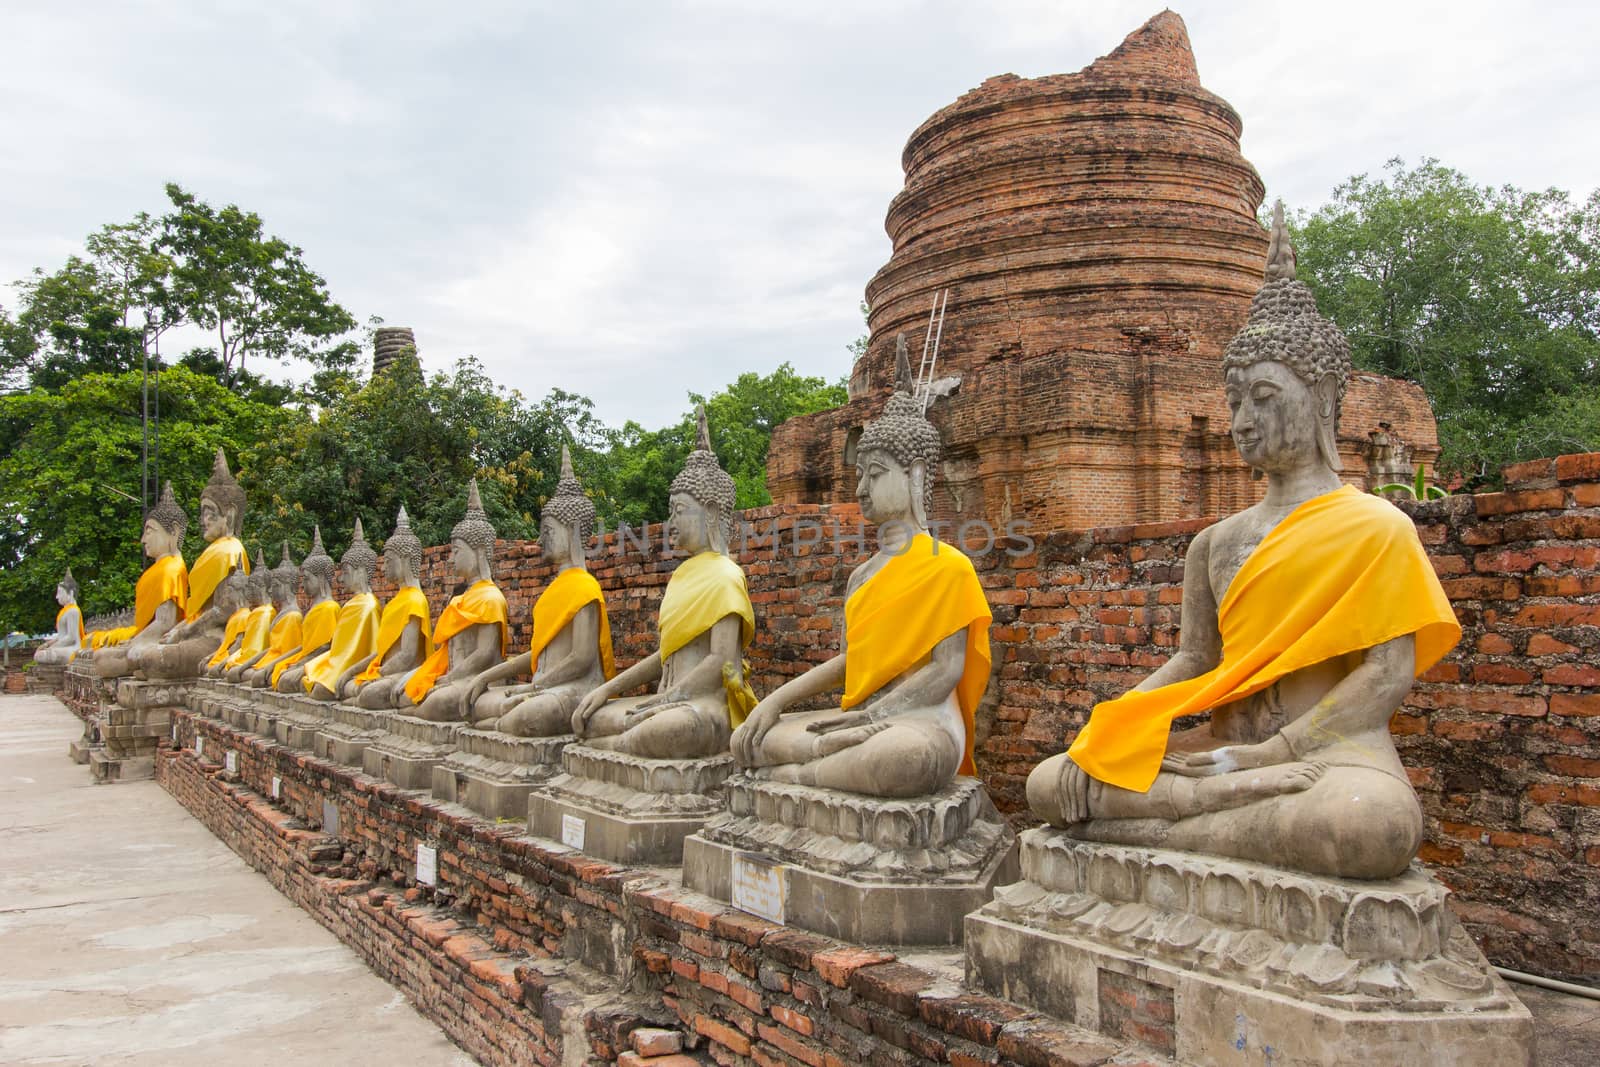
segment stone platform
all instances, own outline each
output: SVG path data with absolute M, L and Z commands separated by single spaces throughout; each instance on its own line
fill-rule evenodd
M 682 760 L 652 759 L 622 754 L 573 743 L 562 752 L 563 772 L 528 797 L 529 832 L 615 863 L 676 866 L 682 862 L 684 842 L 723 808 L 723 786 L 735 768 L 731 755 Z
M 493 731 L 463 729 L 457 738 L 458 748 L 432 769 L 432 795 L 439 800 L 460 803 L 486 817 L 497 819 L 522 819 L 528 815 L 529 797 L 534 790 L 562 772 L 562 751 L 577 738 L 571 734 L 540 738 L 517 737 Z
M 273 702 L 278 709 L 273 723 L 274 735 L 279 743 L 303 751 L 313 751 L 317 736 L 328 722 L 328 705 L 311 699 L 307 696 L 295 694 L 275 694 L 277 699 Z
M 81 658 L 66 666 L 61 694 L 62 701 L 83 723 L 83 734 L 69 745 L 69 757 L 74 763 L 89 764 L 93 753 L 103 747 L 102 730 L 105 709 L 115 702 L 115 680 L 101 679 L 94 671 L 91 661 Z
M 382 738 L 396 714 L 389 710 L 371 710 L 341 703 L 326 704 L 325 718 L 314 739 L 313 750 L 317 756 L 348 766 L 362 767 L 366 750 L 376 741 Z
M 99 726 L 103 747 L 90 751 L 88 762 L 94 779 L 101 783 L 151 779 L 154 775 L 154 761 L 161 742 L 170 736 L 173 709 L 186 708 L 188 698 L 188 683 L 167 681 L 156 682 L 121 678 L 116 686 L 117 700 L 104 708 Z
M 405 789 L 431 790 L 434 770 L 456 749 L 458 735 L 466 728 L 462 722 L 436 722 L 394 713 L 386 720 L 384 733 L 370 742 L 362 753 L 362 768 L 367 775 L 386 780 Z
M 741 773 L 727 781 L 727 807 L 684 843 L 684 885 L 714 898 L 741 905 L 742 881 L 755 880 L 761 900 L 753 909 L 765 917 L 841 939 L 870 944 L 945 945 L 961 941 L 964 915 L 988 902 L 995 885 L 1017 877 L 1016 838 L 977 779 L 961 778 L 936 795 L 905 799 L 883 799 L 833 790 L 772 782 Z
M 1044 827 L 1022 835 L 1022 881 L 998 889 L 992 902 L 967 917 L 965 935 L 968 980 L 988 991 L 1114 1037 L 1137 1040 L 1195 1067 L 1346 1064 L 1521 1067 L 1531 1063 L 1532 1018 L 1488 965 L 1446 904 L 1447 891 L 1418 867 L 1391 881 L 1367 882 L 1316 877 L 1196 854 L 1083 842 Z
M 64 690 L 66 664 L 47 664 L 35 659 L 27 671 L 26 681 L 29 693 L 44 695 L 53 695 Z

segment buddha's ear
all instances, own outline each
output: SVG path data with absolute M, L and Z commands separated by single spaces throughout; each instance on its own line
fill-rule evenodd
M 921 525 L 926 525 L 927 519 L 925 503 L 928 473 L 927 461 L 920 459 L 913 460 L 908 472 L 911 510 Z
M 1317 444 L 1325 462 L 1333 471 L 1342 471 L 1343 467 L 1337 446 L 1337 427 L 1339 404 L 1338 380 L 1333 374 L 1326 374 L 1319 379 L 1313 391 L 1316 407 Z

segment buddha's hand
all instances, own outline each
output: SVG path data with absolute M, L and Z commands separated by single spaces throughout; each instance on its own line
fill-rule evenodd
M 465 706 L 470 709 L 475 706 L 477 702 L 485 693 L 489 687 L 487 681 L 480 678 L 470 685 L 464 697 Z
M 1239 770 L 1255 769 L 1293 761 L 1296 757 L 1285 739 L 1279 733 L 1262 743 L 1224 746 L 1208 751 L 1185 753 L 1168 753 L 1162 760 L 1161 769 L 1184 776 L 1201 777 L 1220 775 Z
M 807 729 L 810 733 L 823 734 L 869 725 L 875 720 L 870 711 L 864 709 L 845 712 L 809 723 Z
M 651 718 L 663 709 L 666 703 L 657 697 L 634 706 L 624 716 L 623 727 L 624 731 L 630 730 Z
M 589 719 L 602 707 L 607 703 L 611 696 L 608 686 L 603 685 L 589 692 L 580 702 L 573 714 L 571 723 L 573 733 L 582 738 L 587 736 Z
M 742 724 L 734 730 L 730 742 L 731 751 L 737 763 L 742 767 L 754 767 L 760 764 L 761 748 L 767 734 L 778 721 L 782 710 L 782 705 L 769 697 L 757 703 Z

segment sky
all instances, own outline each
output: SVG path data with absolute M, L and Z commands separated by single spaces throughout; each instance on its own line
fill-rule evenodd
M 913 128 L 992 74 L 1040 75 L 1081 70 L 1160 9 L 1152 1 L 878 2 L 478 2 L 0 0 L 0 283 L 59 266 L 99 226 L 165 210 L 164 182 L 175 181 L 216 207 L 231 202 L 262 215 L 267 231 L 294 243 L 351 313 L 413 328 L 426 369 L 444 370 L 471 353 L 502 383 L 537 399 L 554 386 L 592 398 L 605 421 L 665 425 L 688 410 L 687 391 L 713 392 L 745 371 L 768 372 L 787 360 L 800 372 L 835 379 L 848 373 L 864 285 L 891 254 L 883 214 L 903 181 L 899 155 Z M 1236 2 L 1181 5 L 1204 86 L 1228 100 L 1244 119 L 1243 153 L 1291 208 L 1316 208 L 1345 177 L 1379 170 L 1390 157 L 1436 157 L 1482 183 L 1588 192 L 1600 181 L 1600 4 Z M 179 335 L 164 350 L 204 341 Z

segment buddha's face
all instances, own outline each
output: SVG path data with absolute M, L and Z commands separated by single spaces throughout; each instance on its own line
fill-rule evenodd
M 219 587 L 215 595 L 215 600 L 222 613 L 230 615 L 246 606 L 245 589 L 236 583 L 228 583 Z
M 313 601 L 325 598 L 330 593 L 329 582 L 319 573 L 307 570 L 301 573 L 301 583 L 308 597 Z
M 1250 466 L 1267 473 L 1286 472 L 1320 460 L 1318 449 L 1318 399 L 1315 392 L 1287 366 L 1275 361 L 1261 361 L 1246 367 L 1230 367 L 1225 374 L 1225 394 L 1231 413 L 1231 436 L 1241 456 Z
M 63 585 L 58 585 L 56 589 L 55 595 L 59 605 L 64 607 L 73 602 L 75 598 L 72 595 Z
M 203 536 L 209 542 L 232 534 L 232 509 L 222 510 L 211 498 L 202 498 L 200 516 Z
M 156 520 L 150 518 L 145 524 L 141 539 L 141 543 L 147 556 L 152 559 L 156 559 L 173 554 L 177 551 L 176 537 Z
M 479 557 L 480 553 L 464 539 L 456 538 L 451 541 L 451 555 L 452 565 L 457 578 L 464 581 L 477 577 L 480 569 Z
M 281 578 L 274 577 L 271 583 L 271 594 L 273 602 L 277 605 L 285 605 L 294 599 L 297 583 Z
M 912 471 L 898 463 L 891 455 L 880 449 L 874 449 L 859 456 L 857 466 L 858 481 L 856 496 L 865 520 L 877 524 L 913 517 L 914 491 Z
M 384 575 L 400 587 L 411 584 L 417 580 L 417 576 L 408 557 L 400 551 L 386 548 L 383 558 Z
M 717 518 L 712 511 L 694 497 L 684 493 L 673 493 L 669 499 L 668 538 L 672 547 L 691 556 L 713 548 L 712 525 Z
M 570 558 L 575 537 L 571 528 L 554 518 L 546 518 L 540 527 L 539 540 L 542 555 L 558 562 L 566 562 Z

